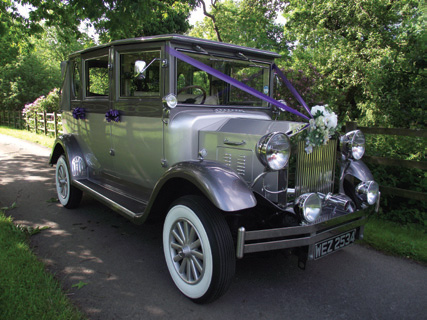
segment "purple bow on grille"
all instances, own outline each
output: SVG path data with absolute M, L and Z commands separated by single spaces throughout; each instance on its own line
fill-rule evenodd
M 107 122 L 115 121 L 116 122 L 120 122 L 120 113 L 119 111 L 114 109 L 109 109 L 111 110 L 107 111 L 105 115 Z
M 83 108 L 78 107 L 72 110 L 74 111 L 72 113 L 74 118 L 78 120 L 79 119 L 85 119 L 85 109 Z

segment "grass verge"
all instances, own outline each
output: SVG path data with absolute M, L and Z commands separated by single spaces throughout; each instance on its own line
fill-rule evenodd
M 0 126 L 0 134 L 3 134 L 15 137 L 21 139 L 37 143 L 46 147 L 51 148 L 52 148 L 53 144 L 54 144 L 55 138 L 51 137 L 52 136 L 47 136 L 24 130 L 17 129 L 11 128 L 4 126 Z
M 415 225 L 401 225 L 393 222 L 380 219 L 371 216 L 365 226 L 364 238 L 363 242 L 368 244 L 372 247 L 383 252 L 397 256 L 406 257 L 420 262 L 427 263 L 427 235 L 425 231 L 421 226 Z
M 28 236 L 18 227 L 14 225 L 11 218 L 6 216 L 3 210 L 0 210 L 0 319 L 13 319 L 18 320 L 63 319 L 65 320 L 84 319 L 84 317 L 69 301 L 63 293 L 58 283 L 50 274 L 45 271 L 44 266 L 34 255 L 31 251 L 28 244 Z

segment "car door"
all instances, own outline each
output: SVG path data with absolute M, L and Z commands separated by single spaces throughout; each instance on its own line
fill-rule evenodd
M 162 51 L 160 47 L 146 44 L 143 49 L 139 46 L 125 46 L 117 49 L 115 59 L 115 78 L 116 86 L 114 104 L 114 109 L 119 111 L 121 120 L 113 124 L 112 147 L 114 154 L 114 162 L 116 173 L 120 180 L 140 190 L 151 190 L 164 170 L 161 165 L 163 128 L 162 115 L 162 98 L 164 90 L 164 78 L 162 64 Z M 135 66 L 139 67 L 139 71 L 135 72 Z
M 90 178 L 101 181 L 110 180 L 115 177 L 115 171 L 111 148 L 112 140 L 112 124 L 106 121 L 105 115 L 111 108 L 111 83 L 110 60 L 108 47 L 101 50 L 90 52 L 82 56 L 83 82 L 83 98 L 81 104 L 85 111 L 85 121 L 80 125 L 78 134 L 87 148 L 86 157 L 86 161 L 90 169 Z

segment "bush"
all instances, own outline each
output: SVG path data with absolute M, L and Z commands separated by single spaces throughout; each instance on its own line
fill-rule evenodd
M 396 159 L 424 161 L 426 155 L 427 143 L 425 139 L 417 137 L 407 137 L 379 135 L 366 135 L 367 155 L 391 158 Z M 427 227 L 427 203 L 424 201 L 413 200 L 391 195 L 382 195 L 381 200 L 381 209 L 378 215 L 380 218 L 406 225 L 413 223 L 420 225 L 425 228 Z M 406 168 L 394 166 L 380 166 L 373 164 L 367 164 L 380 185 L 427 193 L 427 173 L 422 170 L 413 168 Z
M 60 89 L 56 88 L 49 92 L 49 93 L 46 97 L 42 95 L 33 102 L 24 106 L 23 113 L 33 112 L 31 113 L 38 112 L 57 112 L 59 109 L 59 105 L 60 99 L 59 90 Z

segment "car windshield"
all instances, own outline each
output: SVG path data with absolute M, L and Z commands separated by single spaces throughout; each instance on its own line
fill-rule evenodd
M 177 72 L 177 91 L 178 103 L 185 104 L 219 105 L 224 106 L 240 106 L 267 107 L 268 103 L 219 79 L 214 76 L 191 65 L 178 59 Z M 270 64 L 247 60 L 231 59 L 227 59 L 210 55 L 194 54 L 187 54 L 188 56 L 201 62 L 267 95 L 270 93 Z

